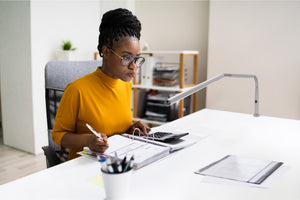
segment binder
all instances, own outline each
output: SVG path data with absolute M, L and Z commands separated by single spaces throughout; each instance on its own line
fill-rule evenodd
M 159 159 L 168 155 L 169 153 L 169 148 L 167 147 L 162 146 L 154 145 L 150 143 L 137 140 L 134 140 L 122 135 L 115 135 L 108 138 L 109 148 L 103 153 L 107 156 L 115 157 L 115 152 L 116 152 L 119 159 L 121 160 L 126 156 L 134 155 L 134 168 L 139 168 L 144 166 Z
M 162 62 L 163 58 L 162 57 L 158 57 L 150 56 L 151 57 L 147 57 L 143 66 L 141 69 L 141 84 L 143 85 L 152 86 L 153 78 L 153 70 L 157 62 Z
M 167 143 L 162 142 L 149 139 L 144 138 L 136 135 L 124 134 L 122 135 L 132 139 L 139 140 L 145 142 L 152 143 L 150 144 L 157 145 L 167 147 L 169 148 L 169 152 L 171 153 L 174 151 L 190 146 L 196 143 L 196 140 L 184 137 Z
M 137 137 L 139 136 L 133 136 L 125 133 L 121 135 L 115 135 L 108 138 L 109 147 L 103 154 L 106 156 L 115 157 L 115 152 L 117 153 L 118 159 L 123 160 L 124 156 L 128 157 L 134 156 L 134 163 L 133 167 L 137 169 L 149 164 L 162 158 L 168 155 L 174 151 L 196 143 L 196 140 L 188 140 L 180 139 L 171 143 L 164 143 L 156 141 L 149 140 L 142 138 Z M 89 155 L 96 157 L 97 155 L 101 155 L 100 153 L 96 153 L 91 151 L 88 147 L 84 147 L 84 151 L 77 153 L 84 156 Z
M 109 147 L 102 155 L 111 157 L 115 157 L 115 152 L 119 160 L 123 160 L 124 156 L 129 157 L 134 156 L 134 163 L 133 167 L 137 169 L 142 167 L 148 164 L 158 160 L 163 157 L 167 156 L 170 152 L 170 148 L 164 146 L 154 145 L 150 143 L 132 139 L 122 135 L 115 135 L 108 138 Z M 93 152 L 87 147 L 84 147 L 84 151 L 78 153 L 81 155 L 91 155 L 95 157 L 102 154 Z

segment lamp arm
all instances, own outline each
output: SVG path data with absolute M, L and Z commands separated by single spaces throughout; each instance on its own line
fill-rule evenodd
M 254 78 L 255 84 L 255 91 L 254 110 L 254 116 L 257 117 L 259 116 L 259 103 L 258 99 L 259 97 L 259 93 L 258 80 L 256 76 L 251 74 L 237 74 L 223 73 L 205 81 L 197 85 L 192 87 L 185 91 L 173 96 L 166 100 L 166 104 L 170 105 L 191 95 L 205 88 L 212 83 L 217 81 L 225 77 L 229 77 L 248 78 Z

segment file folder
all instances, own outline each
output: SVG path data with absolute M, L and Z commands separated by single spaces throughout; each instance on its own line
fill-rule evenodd
M 268 161 L 259 159 L 249 158 L 232 155 L 228 155 L 217 161 L 214 162 L 203 168 L 202 168 L 195 172 L 197 174 L 219 178 L 227 179 L 231 180 L 244 182 L 254 184 L 261 184 L 265 180 L 283 164 L 282 162 L 272 161 Z

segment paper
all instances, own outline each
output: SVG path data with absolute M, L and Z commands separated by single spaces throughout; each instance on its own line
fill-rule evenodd
M 201 175 L 227 179 L 231 180 L 238 181 L 255 184 L 260 184 L 284 163 L 273 161 L 268 161 L 250 158 L 239 157 L 233 155 L 229 155 L 197 171 L 196 173 Z
M 88 180 L 96 184 L 102 186 L 100 187 L 104 187 L 103 180 L 102 179 L 102 175 L 97 175 L 99 176 L 94 177 Z

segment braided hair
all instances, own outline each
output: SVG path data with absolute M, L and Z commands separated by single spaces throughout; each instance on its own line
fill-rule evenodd
M 137 17 L 133 15 L 131 11 L 122 8 L 118 8 L 118 9 L 108 11 L 103 15 L 101 23 L 99 29 L 100 35 L 99 33 L 98 44 L 98 50 L 101 57 L 103 57 L 102 48 L 103 46 L 107 46 L 112 49 L 113 43 L 114 41 L 118 42 L 121 37 L 130 36 L 136 37 L 139 41 L 140 38 L 141 24 Z

